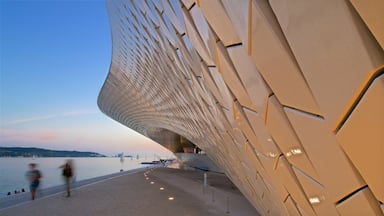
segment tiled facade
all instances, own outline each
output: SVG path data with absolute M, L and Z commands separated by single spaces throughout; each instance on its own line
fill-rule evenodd
M 106 0 L 110 18 L 113 46 L 112 60 L 109 73 L 98 99 L 99 108 L 113 119 L 145 135 L 147 130 L 163 128 L 185 137 L 204 150 L 215 163 L 220 166 L 262 215 L 384 215 L 384 104 L 384 2 L 380 0 L 363 1 L 353 0 L 180 0 Z

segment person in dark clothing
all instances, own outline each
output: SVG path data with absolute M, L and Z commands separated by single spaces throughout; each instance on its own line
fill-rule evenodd
M 62 167 L 62 174 L 64 178 L 66 187 L 67 197 L 70 197 L 70 187 L 71 181 L 73 174 L 73 169 L 72 162 L 71 160 L 67 160 L 65 164 L 60 167 L 61 169 Z

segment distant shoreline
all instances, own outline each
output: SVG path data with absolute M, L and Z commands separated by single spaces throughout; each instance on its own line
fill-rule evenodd
M 106 157 L 106 156 L 99 153 L 93 152 L 72 151 L 60 150 L 52 150 L 39 148 L 27 147 L 0 147 L 0 157 L 54 157 Z

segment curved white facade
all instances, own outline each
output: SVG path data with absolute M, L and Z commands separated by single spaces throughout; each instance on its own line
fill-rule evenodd
M 383 215 L 384 207 L 384 51 L 384 2 L 377 0 L 367 1 L 349 0 L 292 0 L 184 0 L 106 1 L 110 18 L 113 46 L 112 62 L 108 76 L 98 98 L 98 105 L 103 112 L 117 121 L 147 136 L 146 130 L 166 129 L 187 138 L 206 152 L 215 163 L 220 166 L 262 215 Z

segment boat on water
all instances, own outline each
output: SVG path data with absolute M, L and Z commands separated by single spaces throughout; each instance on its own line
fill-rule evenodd
M 161 162 L 159 161 L 153 161 L 149 162 L 141 162 L 141 164 L 158 164 Z

